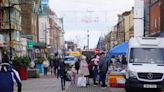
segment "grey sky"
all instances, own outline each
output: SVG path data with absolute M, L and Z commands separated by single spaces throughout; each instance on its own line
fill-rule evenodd
M 90 48 L 95 48 L 99 37 L 101 35 L 103 35 L 112 30 L 112 27 L 116 24 L 117 20 L 117 15 L 122 13 L 123 11 L 130 10 L 134 4 L 134 0 L 50 0 L 50 8 L 54 11 L 55 11 L 58 16 L 59 17 L 63 17 L 64 19 L 65 41 L 66 40 L 72 40 L 79 43 L 80 46 L 82 47 L 87 44 L 87 30 L 91 31 L 90 32 Z M 78 41 L 74 38 L 77 38 L 78 36 Z

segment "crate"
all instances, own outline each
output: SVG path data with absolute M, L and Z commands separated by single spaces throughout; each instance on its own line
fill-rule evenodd
M 108 85 L 109 87 L 120 88 L 124 88 L 125 86 L 125 80 L 124 75 L 120 74 L 110 74 L 108 77 Z
M 28 69 L 28 78 L 39 78 L 40 77 L 39 74 L 39 70 L 34 68 L 35 69 Z

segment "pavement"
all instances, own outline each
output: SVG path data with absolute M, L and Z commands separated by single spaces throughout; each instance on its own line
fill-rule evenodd
M 71 84 L 69 88 L 68 87 L 67 92 L 125 92 L 125 90 L 121 88 L 116 88 L 118 89 L 114 88 L 108 88 L 108 87 L 104 89 L 102 89 L 99 85 L 97 86 L 90 85 L 86 87 L 80 88 L 82 87 L 78 87 L 74 84 Z
M 66 82 L 66 90 L 63 91 L 62 89 L 61 91 L 60 78 L 58 79 L 50 75 L 45 76 L 43 75 L 42 74 L 40 78 L 39 78 L 24 80 L 22 82 L 22 92 L 66 92 L 66 91 L 70 85 L 70 82 Z M 15 87 L 15 91 L 13 92 L 17 92 L 16 89 L 17 91 L 17 87 Z
M 94 86 L 93 83 L 92 79 L 90 79 L 90 85 L 89 85 L 86 87 L 77 87 L 77 85 L 73 83 L 74 84 L 71 84 L 67 90 L 67 92 L 125 92 L 125 89 L 121 88 L 114 88 L 106 87 L 105 89 L 101 88 L 101 86 L 100 85 Z
M 61 90 L 60 78 L 58 79 L 54 77 L 50 74 L 46 76 L 43 75 L 42 74 L 40 78 L 30 79 L 22 81 L 22 92 L 126 92 L 125 89 L 119 88 L 111 88 L 107 87 L 106 89 L 102 89 L 100 86 L 100 85 L 95 86 L 91 85 L 93 84 L 91 78 L 90 81 L 90 85 L 86 87 L 80 88 L 82 87 L 77 87 L 76 84 L 70 82 L 66 82 L 66 90 Z M 149 89 L 151 90 L 146 90 L 138 91 L 138 90 L 135 92 L 158 92 L 155 90 Z M 13 92 L 17 92 L 17 87 L 15 87 L 15 91 Z
M 30 79 L 22 81 L 22 92 L 125 92 L 124 89 L 118 89 L 118 88 L 116 89 L 112 88 L 108 89 L 110 88 L 103 89 L 99 86 L 96 86 L 90 85 L 84 88 L 80 88 L 75 85 L 77 84 L 73 84 L 70 82 L 66 82 L 66 90 L 62 91 L 64 90 L 61 90 L 60 78 L 58 79 L 54 77 L 49 74 L 50 75 L 45 76 L 43 75 L 42 74 L 40 78 L 32 79 Z M 18 89 L 15 87 L 15 91 L 13 92 L 17 92 L 16 90 Z

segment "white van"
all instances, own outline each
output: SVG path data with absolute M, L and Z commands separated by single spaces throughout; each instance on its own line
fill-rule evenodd
M 142 37 L 144 38 L 138 37 L 134 37 L 136 38 L 132 38 L 129 40 L 128 55 L 128 64 L 126 76 L 126 81 L 125 86 L 126 92 L 134 92 L 132 91 L 136 88 L 144 88 L 159 89 L 164 88 L 164 38 L 158 38 Z

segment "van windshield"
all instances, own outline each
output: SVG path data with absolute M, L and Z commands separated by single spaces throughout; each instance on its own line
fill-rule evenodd
M 155 64 L 164 64 L 164 49 L 160 48 L 132 48 L 130 54 L 130 63 L 140 63 Z

